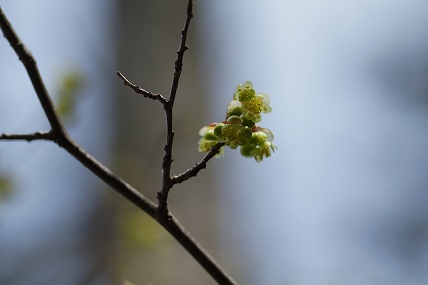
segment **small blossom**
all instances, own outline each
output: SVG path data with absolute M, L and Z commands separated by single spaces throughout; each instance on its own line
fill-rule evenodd
M 242 110 L 245 117 L 251 120 L 256 123 L 257 123 L 261 121 L 261 113 L 269 113 L 273 110 L 272 109 L 269 104 L 270 104 L 270 99 L 268 94 L 264 93 L 257 93 L 257 94 L 249 98 L 248 100 L 241 102 L 242 106 Z
M 272 132 L 268 129 L 260 128 L 260 130 L 253 132 L 251 138 L 247 141 L 248 142 L 241 147 L 241 154 L 246 157 L 253 157 L 257 162 L 261 162 L 264 157 L 269 157 L 274 152 L 276 148 L 272 142 L 273 138 Z
M 227 110 L 228 110 L 227 116 L 236 115 L 241 115 L 242 112 L 244 117 L 256 123 L 260 122 L 262 120 L 261 113 L 268 113 L 272 111 L 272 109 L 270 106 L 270 102 L 269 95 L 262 92 L 258 93 L 254 90 L 252 82 L 247 81 L 243 84 L 239 84 L 236 88 L 233 99 L 234 99 L 228 106 Z
M 214 123 L 209 125 L 208 125 L 201 128 L 199 132 L 199 135 L 203 137 L 208 140 L 217 140 L 217 137 L 214 132 L 214 129 L 216 125 L 216 123 Z
M 271 130 L 266 128 L 259 128 L 259 130 L 266 134 L 267 138 L 266 139 L 267 141 L 272 142 L 274 138 L 274 136 Z
M 275 150 L 270 142 L 265 142 L 261 145 L 260 145 L 254 149 L 253 154 L 254 157 L 257 162 L 261 162 L 263 159 L 263 157 L 267 157 L 271 156 L 271 152 Z
M 241 102 L 245 101 L 249 98 L 255 95 L 255 90 L 253 89 L 253 85 L 251 81 L 247 81 L 243 83 L 245 84 L 239 84 L 236 88 L 236 90 L 234 94 L 233 99 L 238 101 Z
M 208 152 L 213 146 L 217 144 L 217 141 L 210 140 L 204 139 L 206 138 L 201 138 L 198 143 L 198 148 L 199 152 Z
M 252 144 L 257 144 L 255 145 L 261 144 L 267 140 L 267 134 L 265 132 L 261 131 L 256 131 L 252 133 L 252 136 L 250 140 L 248 141 Z
M 241 144 L 243 143 L 244 139 L 242 134 L 241 133 L 243 127 L 239 125 L 235 124 L 225 124 L 222 129 L 221 131 L 221 135 L 219 136 L 219 140 L 229 146 L 230 148 L 235 149 Z
M 215 145 L 219 142 L 218 140 L 218 136 L 216 135 L 214 131 L 217 124 L 213 123 L 200 129 L 199 134 L 199 135 L 203 137 L 199 140 L 198 144 L 198 148 L 199 152 L 207 152 Z M 216 157 L 218 157 L 225 153 L 224 152 L 223 147 L 218 151 L 220 152 L 216 154 Z

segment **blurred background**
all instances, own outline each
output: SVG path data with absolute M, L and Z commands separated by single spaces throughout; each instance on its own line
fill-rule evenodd
M 428 3 L 422 0 L 298 1 L 293 0 L 251 1 L 200 0 L 196 4 L 175 112 L 174 174 L 186 170 L 203 156 L 197 152 L 198 129 L 205 124 L 222 119 L 237 84 L 251 79 L 256 90 L 270 94 L 273 112 L 265 116 L 261 125 L 273 131 L 278 152 L 261 163 L 241 157 L 237 151 L 226 150 L 224 158 L 212 161 L 198 177 L 173 188 L 170 198 L 171 209 L 184 225 L 240 284 L 300 284 L 304 285 L 345 284 L 426 284 L 428 280 L 428 40 Z M 87 150 L 148 197 L 154 200 L 161 181 L 161 163 L 164 141 L 164 113 L 159 103 L 137 96 L 123 85 L 115 73 L 118 69 L 133 82 L 150 91 L 168 94 L 185 14 L 185 1 L 100 1 L 0 1 L 0 5 L 21 38 L 34 55 L 46 84 L 59 109 L 71 136 Z M 0 147 L 0 284 L 122 284 L 125 279 L 135 284 L 216 284 L 201 268 L 165 231 L 107 187 L 66 153 L 50 142 L 3 142 Z M 0 40 L 0 133 L 27 133 L 50 129 L 24 69 L 6 40 Z

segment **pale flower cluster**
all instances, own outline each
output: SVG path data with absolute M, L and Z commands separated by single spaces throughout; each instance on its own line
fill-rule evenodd
M 218 143 L 223 143 L 233 149 L 240 147 L 241 154 L 246 157 L 252 157 L 258 162 L 262 161 L 264 157 L 269 157 L 276 148 L 272 142 L 273 138 L 272 132 L 268 129 L 259 127 L 257 124 L 262 120 L 262 113 L 266 114 L 271 112 L 270 101 L 269 95 L 263 92 L 258 93 L 254 90 L 252 82 L 247 81 L 243 84 L 239 84 L 236 88 L 233 99 L 227 106 L 227 111 L 226 120 L 221 123 L 213 123 L 203 127 L 198 134 L 202 137 L 199 142 L 199 151 L 204 152 L 208 152 L 212 147 Z M 222 149 L 218 155 L 223 154 L 223 147 Z

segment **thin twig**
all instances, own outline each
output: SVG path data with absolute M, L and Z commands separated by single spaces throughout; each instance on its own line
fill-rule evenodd
M 217 144 L 213 146 L 210 150 L 204 157 L 204 158 L 193 167 L 182 173 L 173 177 L 172 178 L 172 183 L 175 184 L 181 183 L 191 178 L 191 177 L 195 177 L 201 170 L 206 168 L 206 165 L 209 160 L 212 159 L 215 155 L 219 153 L 220 149 L 224 146 L 224 143 L 217 143 Z
M 163 96 L 160 94 L 150 92 L 142 88 L 141 87 L 130 82 L 121 72 L 117 71 L 117 75 L 124 81 L 124 84 L 134 90 L 135 93 L 141 94 L 145 97 L 150 99 L 159 101 L 163 104 L 165 105 L 166 104 L 168 100 Z
M 53 140 L 53 137 L 51 132 L 35 132 L 37 133 L 27 134 L 5 134 L 7 133 L 0 134 L 0 140 L 24 140 L 30 142 L 30 141 L 39 140 Z
M 167 133 L 166 144 L 164 148 L 165 152 L 162 165 L 163 179 L 163 185 L 157 197 L 159 202 L 159 212 L 164 213 L 168 211 L 167 201 L 169 192 L 173 185 L 171 178 L 171 165 L 173 161 L 172 155 L 174 135 L 173 126 L 173 108 L 175 99 L 182 70 L 184 54 L 187 49 L 186 43 L 190 22 L 193 16 L 193 0 L 188 0 L 187 4 L 185 24 L 181 34 L 181 40 L 179 49 L 177 52 L 177 58 L 175 62 L 175 68 L 173 80 L 170 95 L 168 102 L 164 107 L 166 113 L 167 129 Z
M 177 53 L 177 58 L 175 62 L 175 69 L 169 100 L 171 105 L 173 106 L 176 95 L 178 88 L 180 77 L 182 71 L 184 54 L 187 49 L 188 51 L 188 46 L 186 45 L 187 37 L 191 19 L 193 18 L 193 0 L 188 0 L 186 12 L 186 18 L 185 22 L 184 27 L 181 33 L 181 38 L 180 47 Z

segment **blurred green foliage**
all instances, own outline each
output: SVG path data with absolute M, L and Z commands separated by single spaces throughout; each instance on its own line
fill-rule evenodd
M 148 248 L 153 248 L 157 246 L 167 237 L 165 231 L 151 218 L 147 215 L 142 215 L 140 210 L 127 207 L 126 209 L 121 209 L 116 217 L 115 224 L 117 231 L 126 242 L 126 247 L 135 249 Z
M 84 86 L 85 78 L 82 72 L 77 70 L 68 70 L 61 76 L 59 84 L 57 90 L 57 109 L 59 113 L 63 119 L 68 119 L 73 116 L 75 110 L 77 99 L 80 93 Z
M 121 285 L 135 285 L 135 284 L 127 280 L 123 280 Z
M 0 202 L 6 200 L 11 197 L 11 196 L 13 193 L 13 181 L 10 175 L 9 175 L 5 173 L 0 173 Z

